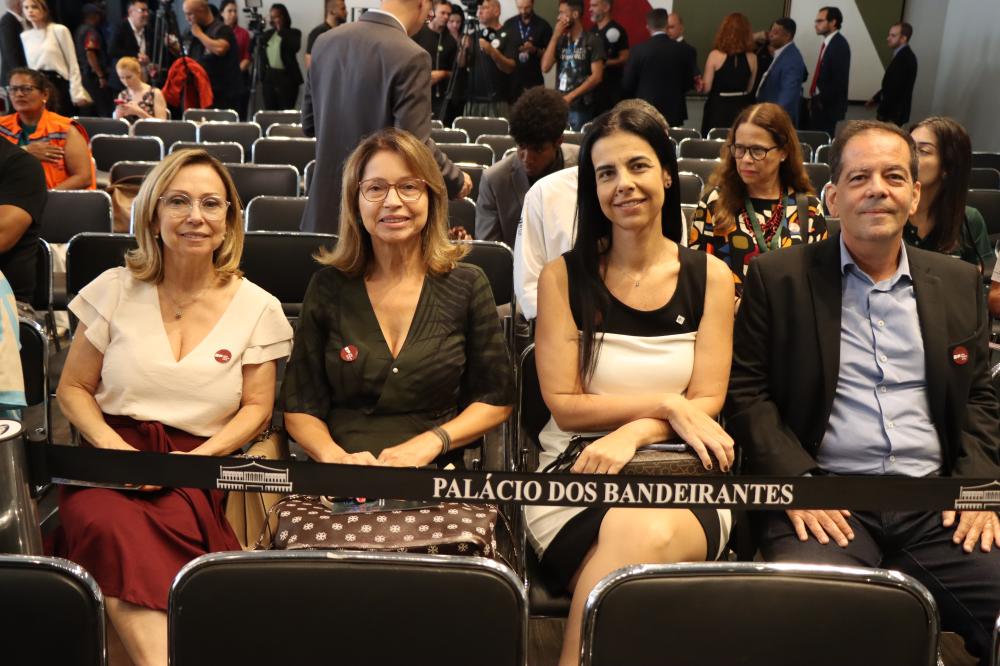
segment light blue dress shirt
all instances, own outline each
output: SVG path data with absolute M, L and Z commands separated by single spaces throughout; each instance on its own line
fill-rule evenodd
M 903 244 L 898 269 L 892 277 L 876 283 L 856 265 L 841 237 L 840 244 L 842 278 L 842 295 L 839 375 L 830 418 L 816 459 L 823 470 L 839 474 L 925 476 L 936 472 L 942 467 L 942 452 L 939 437 L 931 417 L 927 391 L 924 349 L 912 279 L 906 249 Z

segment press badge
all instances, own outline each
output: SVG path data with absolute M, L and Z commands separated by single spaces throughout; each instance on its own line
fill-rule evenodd
M 559 91 L 564 93 L 569 91 L 569 81 L 568 72 L 564 71 L 559 74 L 558 87 Z

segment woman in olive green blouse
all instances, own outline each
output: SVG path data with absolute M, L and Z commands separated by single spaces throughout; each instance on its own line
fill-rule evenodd
M 480 268 L 458 263 L 466 248 L 448 242 L 446 188 L 432 155 L 422 143 L 405 131 L 386 129 L 364 140 L 348 159 L 344 172 L 339 241 L 334 250 L 318 257 L 328 267 L 317 272 L 307 290 L 283 387 L 285 422 L 288 432 L 316 461 L 363 465 L 416 466 L 461 461 L 457 448 L 474 441 L 507 419 L 513 402 L 513 374 L 488 281 Z

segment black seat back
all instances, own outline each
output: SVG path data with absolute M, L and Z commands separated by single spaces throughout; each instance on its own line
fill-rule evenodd
M 262 136 L 260 126 L 252 122 L 206 122 L 198 126 L 198 142 L 237 142 L 243 147 L 244 155 L 251 155 L 253 142 Z
M 811 183 L 817 194 L 821 192 L 826 184 L 830 180 L 831 174 L 830 166 L 824 163 L 815 162 L 813 163 L 807 162 L 803 165 L 808 175 Z
M 509 134 L 509 121 L 505 118 L 501 118 L 474 116 L 459 116 L 453 121 L 453 128 L 464 130 L 468 135 L 470 141 L 475 142 L 479 136 L 486 134 L 501 135 Z
M 128 136 L 131 127 L 127 121 L 120 119 L 101 117 L 79 116 L 74 118 L 86 131 L 89 139 L 99 134 L 123 136 Z
M 512 251 L 506 244 L 492 241 L 462 241 L 471 249 L 462 261 L 475 265 L 483 270 L 490 284 L 496 306 L 511 303 L 514 297 L 513 282 L 513 270 L 514 256 Z
M 106 192 L 99 190 L 50 190 L 48 194 L 45 206 L 41 215 L 39 235 L 50 243 L 67 243 L 75 234 L 83 232 L 111 232 L 113 228 L 113 214 L 111 197 Z
M 489 145 L 468 143 L 439 143 L 438 147 L 452 162 L 468 162 L 490 166 L 494 163 L 495 157 L 493 149 Z
M 751 562 L 664 565 L 639 565 L 615 571 L 596 585 L 585 604 L 581 663 L 585 666 L 647 666 L 662 664 L 667 654 L 671 664 L 740 664 L 778 666 L 841 666 L 851 664 L 933 666 L 937 663 L 938 617 L 934 600 L 920 583 L 900 573 L 883 570 L 789 564 L 773 565 Z M 725 640 L 719 640 L 716 625 L 697 618 L 725 618 Z M 850 637 L 844 640 L 826 641 L 830 636 Z
M 226 166 L 235 183 L 237 191 L 244 206 L 256 196 L 265 195 L 293 197 L 299 194 L 299 175 L 295 167 L 288 165 L 263 165 L 226 163 Z
M 203 150 L 216 159 L 224 163 L 230 163 L 239 164 L 245 162 L 245 157 L 243 148 L 241 144 L 234 142 L 209 142 L 178 142 L 173 145 L 170 152 L 187 149 L 199 149 Z
M 449 200 L 448 205 L 448 219 L 450 227 L 462 227 L 467 231 L 469 235 L 474 237 L 475 233 L 475 227 L 476 207 L 475 202 L 468 198 L 463 199 Z
M 315 160 L 317 139 L 310 138 L 266 137 L 255 141 L 252 150 L 252 162 L 258 164 L 292 164 L 301 174 L 309 163 Z
M 697 174 L 703 180 L 703 189 L 709 186 L 709 180 L 714 172 L 721 166 L 720 160 L 716 159 L 684 158 L 678 158 L 678 170 L 681 172 L 688 172 Z
M 111 168 L 109 175 L 109 183 L 116 183 L 125 178 L 135 177 L 144 178 L 157 164 L 157 162 L 147 161 L 123 161 L 115 163 Z
M 84 287 L 108 269 L 125 265 L 125 252 L 137 247 L 136 237 L 130 235 L 105 233 L 80 233 L 71 239 L 67 248 L 66 267 L 66 281 L 67 301 L 71 300 Z
M 182 570 L 172 585 L 169 603 L 170 660 L 171 666 L 261 664 L 308 664 L 323 663 L 363 666 L 398 664 L 475 664 L 479 666 L 522 666 L 525 662 L 527 616 L 521 583 L 506 566 L 481 558 L 329 551 L 313 552 L 299 550 L 216 554 L 200 557 Z M 268 635 L 276 639 L 246 634 L 253 609 L 278 609 L 285 606 L 294 599 L 295 612 L 267 612 Z
M 198 109 L 193 108 L 183 111 L 183 119 L 192 121 L 197 123 L 208 122 L 239 122 L 239 117 L 236 111 L 229 109 Z
M 705 159 L 720 159 L 721 151 L 725 143 L 723 140 L 703 139 L 696 139 L 688 138 L 680 141 L 678 149 L 680 157 L 686 158 Z
M 155 136 L 161 139 L 164 147 L 168 152 L 174 143 L 181 141 L 188 142 L 197 141 L 197 125 L 191 121 L 179 120 L 140 119 L 133 125 L 132 132 L 133 136 Z
M 97 168 L 102 171 L 108 171 L 115 162 L 128 161 L 159 161 L 163 159 L 164 153 L 163 141 L 158 137 L 152 136 L 123 136 L 103 134 L 99 134 L 91 138 L 91 152 Z
M 47 373 L 48 351 L 48 341 L 47 336 L 41 326 L 32 320 L 22 317 L 19 321 L 20 357 L 27 407 L 48 403 L 48 377 Z
M 274 231 L 295 232 L 299 231 L 302 216 L 308 201 L 307 197 L 289 197 L 257 196 L 249 202 L 245 210 L 245 227 L 247 231 Z
M 670 127 L 668 132 L 669 136 L 677 142 L 679 142 L 687 138 L 691 138 L 698 139 L 702 138 L 700 133 L 697 129 L 680 127 Z
M 968 191 L 966 204 L 978 210 L 982 215 L 986 223 L 987 229 L 992 241 L 996 242 L 1000 237 L 1000 190 L 990 189 L 973 189 Z
M 332 248 L 336 241 L 336 236 L 327 234 L 272 232 L 247 232 L 245 239 L 241 267 L 247 278 L 277 298 L 282 304 L 287 316 L 298 316 L 306 289 L 314 273 L 323 267 L 312 257 L 322 247 Z
M 271 125 L 278 124 L 297 124 L 301 123 L 301 112 L 297 109 L 290 109 L 288 110 L 260 110 L 254 113 L 253 119 L 261 128 L 262 132 L 266 133 Z
M 703 192 L 704 186 L 702 178 L 696 173 L 684 172 L 679 174 L 679 184 L 682 204 L 690 204 L 695 205 L 699 203 Z
M 4 598 L 0 608 L 0 634 L 3 638 L 3 664 L 58 664 L 62 666 L 103 666 L 105 662 L 105 625 L 103 597 L 92 577 L 79 566 L 61 558 L 21 555 L 0 555 L 0 589 Z
M 1000 189 L 1000 171 L 992 168 L 972 168 L 970 174 L 969 189 Z

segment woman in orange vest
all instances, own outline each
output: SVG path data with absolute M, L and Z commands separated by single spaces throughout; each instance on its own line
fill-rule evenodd
M 94 189 L 96 185 L 95 175 L 86 131 L 76 121 L 50 111 L 46 108 L 50 95 L 50 85 L 46 77 L 37 71 L 25 68 L 17 68 L 11 72 L 7 88 L 15 113 L 0 117 L 0 136 L 12 143 L 22 147 L 42 163 L 48 189 Z

